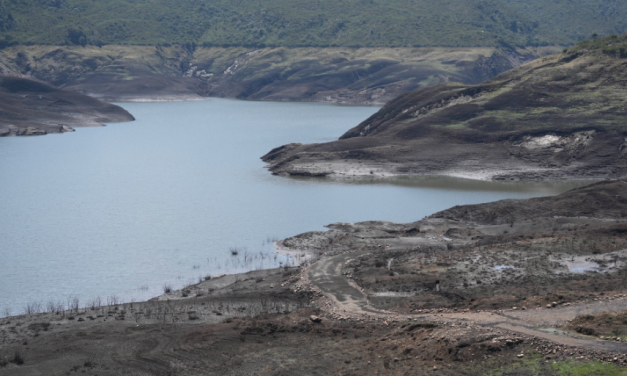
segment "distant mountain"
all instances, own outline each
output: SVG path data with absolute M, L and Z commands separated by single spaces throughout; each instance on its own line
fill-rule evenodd
M 150 1 L 136 0 L 0 0 L 0 46 L 14 43 L 31 44 L 72 45 L 133 44 L 138 45 L 175 44 L 260 47 L 271 46 L 296 47 L 310 46 L 321 47 L 337 46 L 348 47 L 470 47 L 568 45 L 593 34 L 605 35 L 627 31 L 627 2 L 619 0 L 338 0 L 154 0 Z
M 73 131 L 73 127 L 102 126 L 104 122 L 121 122 L 134 120 L 133 116 L 119 106 L 102 102 L 96 99 L 81 94 L 57 89 L 45 84 L 28 79 L 4 76 L 0 76 L 0 136 L 41 135 L 49 133 L 60 133 Z
M 603 38 L 595 41 L 587 40 L 560 53 L 542 58 L 502 74 L 479 85 L 443 84 L 406 93 L 386 104 L 381 110 L 334 142 L 309 145 L 292 144 L 275 149 L 264 157 L 274 174 L 329 176 L 445 175 L 504 180 L 529 179 L 614 178 L 627 176 L 627 35 Z

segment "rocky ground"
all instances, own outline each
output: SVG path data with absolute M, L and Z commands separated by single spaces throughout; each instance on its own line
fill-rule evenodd
M 621 92 L 626 75 L 625 64 L 627 55 L 620 52 L 627 48 L 627 34 L 586 42 L 557 54 L 536 60 L 477 85 L 443 84 L 420 89 L 400 96 L 386 104 L 380 111 L 347 132 L 336 141 L 312 145 L 290 144 L 276 148 L 262 157 L 273 174 L 300 176 L 355 177 L 383 177 L 399 175 L 443 175 L 488 180 L 552 180 L 620 178 L 627 176 L 625 165 L 625 107 Z
M 345 374 L 530 375 L 621 375 L 627 373 L 627 340 L 623 337 L 627 307 L 627 226 L 627 181 L 608 181 L 577 189 L 555 197 L 526 200 L 507 200 L 489 204 L 455 207 L 410 224 L 374 222 L 330 225 L 329 231 L 306 233 L 280 241 L 281 249 L 309 256 L 303 266 L 208 278 L 180 291 L 173 291 L 146 302 L 122 303 L 114 297 L 80 304 L 76 301 L 49 307 L 30 306 L 31 314 L 0 319 L 0 375 L 134 374 L 139 375 Z
M 105 103 L 94 98 L 68 91 L 58 89 L 43 83 L 23 78 L 0 76 L 0 136 L 43 135 L 49 133 L 56 133 L 71 132 L 76 127 L 105 126 L 101 123 L 110 122 L 122 122 L 134 120 L 133 116 L 119 106 Z

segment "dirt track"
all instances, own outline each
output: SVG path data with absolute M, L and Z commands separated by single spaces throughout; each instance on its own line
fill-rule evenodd
M 358 288 L 341 274 L 344 264 L 350 259 L 358 255 L 352 252 L 331 257 L 313 264 L 306 270 L 307 279 L 334 304 L 329 308 L 325 308 L 332 314 L 336 314 L 342 317 L 393 320 L 398 321 L 410 319 L 425 321 L 463 322 L 467 324 L 495 327 L 545 339 L 563 345 L 581 347 L 594 350 L 622 353 L 627 352 L 627 344 L 601 341 L 579 337 L 557 335 L 539 330 L 538 322 L 545 321 L 555 323 L 563 323 L 569 318 L 574 318 L 571 313 L 579 309 L 590 308 L 590 304 L 584 303 L 560 309 L 543 309 L 528 311 L 511 311 L 523 314 L 515 316 L 494 312 L 475 312 L 407 315 L 394 312 L 377 309 L 370 304 L 365 293 Z M 627 310 L 627 298 L 622 298 L 618 306 L 613 307 L 614 311 Z M 608 312 L 607 308 L 596 306 L 595 313 Z M 524 316 L 532 316 L 531 320 Z M 531 315 L 524 314 L 530 311 Z

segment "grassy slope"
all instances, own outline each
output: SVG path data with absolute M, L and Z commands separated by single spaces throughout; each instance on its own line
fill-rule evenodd
M 308 145 L 294 144 L 275 149 L 263 157 L 273 173 L 312 176 L 373 174 L 430 175 L 438 174 L 486 179 L 513 180 L 543 180 L 617 178 L 626 177 L 627 135 L 625 93 L 627 82 L 627 35 L 605 37 L 595 41 L 585 41 L 562 52 L 533 61 L 477 85 L 450 83 L 431 86 L 403 94 L 386 104 L 381 110 L 343 135 L 339 141 Z
M 34 44 L 92 43 L 123 44 L 193 43 L 220 46 L 387 46 L 495 46 L 502 42 L 518 46 L 570 44 L 593 33 L 606 34 L 626 31 L 627 2 L 612 0 L 530 0 L 523 2 L 511 0 L 342 0 L 263 0 L 185 0 L 111 0 L 103 1 L 81 0 L 0 0 L 0 40 Z
M 408 93 L 387 104 L 383 109 L 360 125 L 346 133 L 343 138 L 363 136 L 391 136 L 405 139 L 420 138 L 426 129 L 437 130 L 445 134 L 477 141 L 501 140 L 533 132 L 567 132 L 590 129 L 612 129 L 622 131 L 627 130 L 624 120 L 627 110 L 624 99 L 624 88 L 627 81 L 627 35 L 602 38 L 594 42 L 588 40 L 563 52 L 540 59 L 500 75 L 480 85 L 470 86 L 455 84 L 441 85 Z

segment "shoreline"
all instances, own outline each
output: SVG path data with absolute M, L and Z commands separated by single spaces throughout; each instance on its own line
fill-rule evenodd
M 343 162 L 321 161 L 312 163 L 303 163 L 285 169 L 281 168 L 278 172 L 271 171 L 273 175 L 296 178 L 303 177 L 323 178 L 335 181 L 382 181 L 399 178 L 416 179 L 436 177 L 453 178 L 476 181 L 489 182 L 518 183 L 523 182 L 547 182 L 596 181 L 607 180 L 607 176 L 584 176 L 566 173 L 559 169 L 537 168 L 526 167 L 521 164 L 520 169 L 486 169 L 482 170 L 470 169 L 465 170 L 460 168 L 446 169 L 440 171 L 418 172 L 398 172 L 399 169 L 409 169 L 404 165 L 393 163 L 380 163 L 366 164 L 358 163 L 352 164 Z M 269 162 L 264 168 L 271 170 L 275 167 Z
M 271 267 L 263 269 L 253 269 L 245 271 L 215 274 L 207 274 L 202 281 L 175 289 L 173 287 L 170 293 L 161 293 L 157 295 L 139 300 L 134 300 L 126 301 L 113 294 L 102 298 L 99 296 L 95 298 L 83 300 L 84 305 L 78 308 L 81 310 L 87 310 L 91 302 L 98 301 L 104 302 L 105 299 L 110 299 L 116 301 L 115 305 L 127 305 L 148 303 L 152 301 L 163 301 L 184 299 L 183 291 L 188 290 L 195 291 L 199 289 L 206 289 L 209 284 L 211 288 L 220 289 L 239 281 L 251 278 L 289 270 L 298 269 L 316 260 L 313 253 L 305 250 L 294 250 L 281 245 L 282 240 L 272 242 L 275 248 L 274 253 L 288 257 L 291 261 L 278 267 Z M 51 313 L 44 311 L 51 306 L 46 307 L 43 301 L 38 302 L 28 302 L 25 306 L 42 311 L 35 313 L 27 313 L 4 315 L 7 310 L 13 312 L 13 307 L 1 307 L 5 311 L 0 312 L 0 320 L 4 319 Z M 66 301 L 71 300 L 73 296 L 72 294 Z M 60 300 L 56 300 L 60 303 L 65 303 Z M 164 288 L 167 283 L 163 283 Z
M 303 249 L 294 249 L 283 245 L 283 240 L 278 240 L 273 242 L 275 249 L 275 253 L 291 258 L 293 260 L 297 260 L 296 264 L 293 266 L 298 267 L 309 264 L 317 260 L 317 256 L 313 252 Z
M 610 165 L 600 167 L 594 164 L 595 160 L 581 162 L 577 161 L 565 166 L 546 166 L 541 163 L 541 159 L 533 161 L 516 157 L 517 153 L 526 152 L 537 152 L 539 156 L 545 150 L 527 150 L 522 147 L 509 145 L 504 143 L 495 145 L 476 143 L 457 144 L 441 143 L 436 139 L 424 140 L 417 144 L 386 145 L 385 141 L 356 138 L 325 143 L 305 145 L 296 143 L 280 146 L 260 157 L 266 163 L 265 167 L 272 175 L 296 177 L 318 177 L 336 180 L 383 179 L 406 177 L 442 176 L 481 181 L 590 181 L 612 179 L 620 179 L 624 174 L 617 161 L 612 161 Z
M 626 206 L 626 180 L 596 183 L 558 196 L 521 200 L 505 200 L 484 204 L 453 207 L 413 223 L 372 222 L 328 224 L 328 230 L 300 234 L 274 243 L 277 253 L 318 261 L 305 266 L 277 268 L 217 276 L 146 301 L 125 303 L 109 298 L 107 303 L 69 304 L 68 310 L 0 319 L 0 374 L 27 375 L 39 370 L 66 372 L 68 368 L 112 376 L 137 369 L 160 375 L 179 369 L 203 369 L 204 374 L 228 374 L 228 370 L 269 371 L 276 361 L 303 358 L 334 345 L 341 358 L 325 357 L 322 363 L 336 370 L 354 364 L 365 368 L 352 374 L 372 374 L 371 369 L 386 371 L 393 364 L 461 373 L 473 359 L 484 358 L 480 370 L 501 369 L 502 365 L 535 359 L 626 367 L 627 363 L 627 339 L 606 337 L 605 317 L 626 312 L 627 294 L 621 279 L 627 267 L 627 241 L 623 236 L 627 223 L 617 210 Z M 570 260 L 578 259 L 578 267 L 604 268 L 604 273 L 569 270 Z M 578 329 L 583 316 L 596 320 L 582 333 Z M 603 245 L 598 255 L 590 253 Z M 408 357 L 406 349 L 417 350 Z

